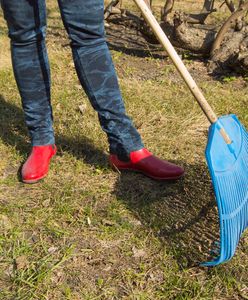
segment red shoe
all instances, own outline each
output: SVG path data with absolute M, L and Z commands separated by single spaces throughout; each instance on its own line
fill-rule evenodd
M 51 159 L 56 153 L 57 149 L 55 145 L 46 145 L 44 146 L 33 146 L 32 149 L 31 153 L 28 158 L 26 162 L 24 164 L 21 171 L 22 175 L 22 181 L 25 183 L 36 183 L 47 175 L 49 168 L 49 164 Z
M 143 149 L 136 151 L 130 153 L 130 161 L 126 162 L 120 161 L 116 155 L 111 154 L 109 159 L 111 165 L 113 169 L 137 171 L 142 173 L 147 176 L 157 180 L 173 180 L 178 179 L 183 176 L 184 172 L 183 168 L 167 161 L 159 159 L 147 150 L 148 149 L 143 148 Z

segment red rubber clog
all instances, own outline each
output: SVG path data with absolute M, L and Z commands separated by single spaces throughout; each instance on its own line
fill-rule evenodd
M 122 170 L 128 170 L 140 172 L 149 177 L 153 179 L 160 180 L 174 180 L 178 179 L 184 175 L 184 169 L 181 167 L 167 161 L 160 159 L 152 154 L 147 149 L 143 148 L 143 149 L 136 151 L 130 153 L 130 162 L 124 162 L 118 159 L 117 155 L 111 154 L 109 158 L 111 166 L 115 169 Z
M 49 170 L 49 166 L 51 158 L 56 154 L 57 149 L 55 145 L 45 145 L 43 146 L 33 146 L 30 154 L 28 158 L 24 164 L 22 168 L 21 175 L 22 173 L 22 181 L 25 183 L 35 183 L 37 182 L 46 176 Z

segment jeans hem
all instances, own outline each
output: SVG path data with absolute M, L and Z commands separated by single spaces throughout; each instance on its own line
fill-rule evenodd
M 32 146 L 40 146 L 51 145 L 55 145 L 55 139 L 53 138 L 54 139 L 45 140 L 39 141 L 41 140 L 33 140 L 31 143 Z

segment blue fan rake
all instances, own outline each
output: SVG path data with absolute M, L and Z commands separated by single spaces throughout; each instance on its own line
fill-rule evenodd
M 228 260 L 233 256 L 241 236 L 244 231 L 248 226 L 248 133 L 235 115 L 229 115 L 219 118 L 218 122 L 210 126 L 208 143 L 206 149 L 206 157 L 215 192 L 218 207 L 220 228 L 220 250 L 218 257 L 212 261 L 201 264 L 207 266 L 213 266 Z M 225 128 L 232 140 L 232 144 L 226 144 L 219 132 L 219 128 Z

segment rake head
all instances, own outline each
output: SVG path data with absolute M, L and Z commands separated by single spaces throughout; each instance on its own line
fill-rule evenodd
M 203 266 L 214 266 L 224 262 L 230 260 L 233 256 L 242 234 L 248 226 L 248 133 L 235 115 L 229 115 L 219 118 L 217 122 L 210 126 L 208 142 L 206 149 L 206 157 L 214 188 L 218 209 L 220 228 L 220 233 L 219 252 L 217 257 L 212 261 L 202 263 Z M 223 126 L 232 141 L 231 145 L 226 144 L 219 131 Z

